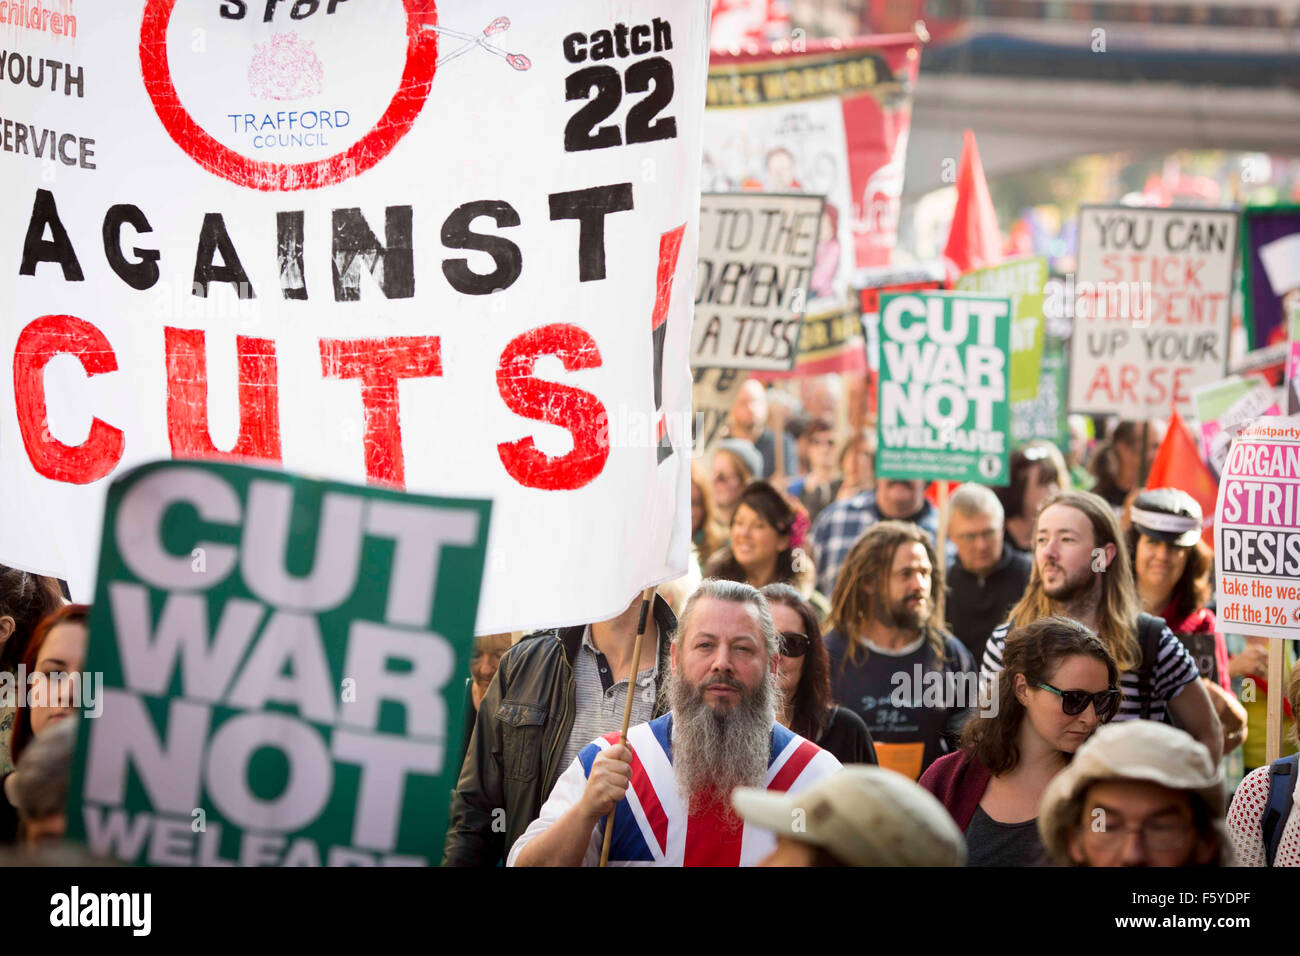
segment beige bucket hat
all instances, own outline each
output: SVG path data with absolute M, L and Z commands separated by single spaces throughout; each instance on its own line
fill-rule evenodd
M 824 848 L 841 862 L 853 866 L 963 866 L 966 860 L 965 839 L 947 811 L 929 792 L 897 772 L 868 764 L 848 766 L 794 796 L 758 788 L 737 788 L 731 800 L 741 818 L 776 834 Z
M 1038 823 L 1043 843 L 1052 856 L 1059 860 L 1067 857 L 1069 832 L 1081 822 L 1072 816 L 1078 809 L 1074 802 L 1095 782 L 1112 779 L 1149 781 L 1172 789 L 1195 792 L 1205 799 L 1215 820 L 1223 816 L 1226 803 L 1223 774 L 1205 747 L 1184 731 L 1171 726 L 1146 720 L 1133 720 L 1103 725 L 1079 748 L 1069 766 L 1055 777 L 1046 789 L 1040 807 Z

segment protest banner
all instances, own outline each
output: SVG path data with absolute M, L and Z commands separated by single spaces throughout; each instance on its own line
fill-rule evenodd
M 1221 475 L 1215 525 L 1216 582 L 1220 624 L 1229 632 L 1287 639 L 1300 638 L 1300 423 L 1289 418 L 1261 418 L 1241 430 L 1232 444 Z
M 1287 362 L 1284 387 L 1285 403 L 1285 415 L 1300 415 L 1300 301 L 1291 306 L 1289 318 L 1289 354 Z
M 881 296 L 890 293 L 935 290 L 944 288 L 945 279 L 940 268 L 929 268 L 922 266 L 867 268 L 855 273 L 854 284 L 857 291 L 860 317 L 865 337 L 867 366 L 877 372 L 879 368 L 879 317 Z
M 1221 380 L 1194 390 L 1192 394 L 1194 408 L 1200 431 L 1200 444 L 1206 463 L 1217 480 L 1221 474 L 1232 442 L 1242 428 L 1261 416 L 1275 416 L 1282 412 L 1277 403 L 1278 391 L 1260 375 L 1231 375 Z
M 706 369 L 694 368 L 693 400 L 695 429 L 694 434 L 694 457 L 708 456 L 724 436 L 729 414 L 742 385 L 748 376 L 743 370 L 727 369 Z
M 576 0 L 560 5 L 412 0 L 176 3 L 172 0 L 75 1 L 76 39 L 30 30 L 14 41 L 25 56 L 59 64 L 41 84 L 6 84 L 3 171 L 11 211 L 0 242 L 0 295 L 10 315 L 0 331 L 5 388 L 0 390 L 0 562 L 68 578 L 75 596 L 88 595 L 94 555 L 84 536 L 101 522 L 105 484 L 120 470 L 157 457 L 240 456 L 327 478 L 494 499 L 497 510 L 478 631 L 498 632 L 610 618 L 644 587 L 682 574 L 689 555 L 689 353 L 709 6 L 704 0 L 666 0 L 641 18 L 611 0 Z
M 735 47 L 759 43 L 770 43 L 789 37 L 791 30 L 789 7 L 783 0 L 716 0 L 713 4 L 710 31 L 710 44 L 714 49 L 725 50 Z
M 1010 316 L 1011 300 L 979 293 L 896 293 L 881 297 L 881 364 L 879 381 L 876 474 L 879 478 L 971 481 L 994 485 L 1005 484 L 1008 464 Z
M 803 194 L 736 193 L 711 193 L 701 196 L 699 254 L 691 362 L 694 366 L 759 370 L 789 370 L 795 363 L 799 346 L 800 319 L 807 306 L 809 284 L 822 214 L 823 197 Z
M 1292 303 L 1300 304 L 1300 204 L 1283 204 L 1271 206 L 1248 206 L 1243 209 L 1241 225 L 1241 248 L 1243 279 L 1244 322 L 1252 349 L 1288 342 L 1287 319 Z
M 811 285 L 812 299 L 845 300 L 854 267 L 888 265 L 896 238 L 912 97 L 917 77 L 921 41 L 914 33 L 847 40 L 807 40 L 802 51 L 712 53 L 709 70 L 703 140 L 703 188 L 712 191 L 762 190 L 769 192 L 801 191 L 826 196 L 825 215 Z
M 121 472 L 108 489 L 97 584 L 90 620 L 87 670 L 104 676 L 100 714 L 82 717 L 69 792 L 68 834 L 98 856 L 159 865 L 426 865 L 438 862 L 458 765 L 465 712 L 463 700 L 491 511 L 489 501 L 425 497 L 385 489 L 303 479 L 281 471 L 233 464 L 167 461 Z
M 1237 216 L 1233 211 L 1194 209 L 1162 209 L 1121 206 L 1085 206 L 1080 209 L 1077 283 L 1065 296 L 1074 316 L 1069 377 L 1069 411 L 1092 414 L 1115 414 L 1130 420 L 1167 416 L 1172 402 L 1185 417 L 1191 414 L 1191 389 L 1199 382 L 1216 381 L 1226 374 Z
M 996 266 L 972 270 L 959 277 L 954 287 L 958 291 L 981 292 L 1010 297 L 1012 304 L 1010 371 L 1010 400 L 1014 405 L 1035 399 L 1039 393 L 1044 346 L 1044 307 L 1045 289 L 1048 278 L 1048 265 L 1045 257 L 1028 257 L 1004 262 Z

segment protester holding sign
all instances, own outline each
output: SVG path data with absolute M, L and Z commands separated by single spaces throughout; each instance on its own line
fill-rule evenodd
M 855 544 L 836 583 L 826 643 L 830 657 L 833 696 L 862 717 L 872 737 L 880 764 L 895 769 L 914 780 L 940 756 L 954 750 L 960 730 L 978 698 L 974 659 L 958 641 L 944 631 L 944 577 L 928 535 L 913 524 L 886 520 L 871 527 Z
M 568 0 L 562 5 L 464 2 L 324 0 L 122 0 L 78 4 L 76 38 L 26 32 L 23 52 L 34 63 L 67 65 L 76 90 L 68 98 L 27 82 L 4 84 L 6 228 L 0 236 L 0 297 L 8 316 L 0 340 L 0 458 L 8 467 L 0 508 L 0 562 L 58 573 L 81 601 L 90 595 L 94 555 L 84 530 L 100 526 L 108 480 L 135 465 L 164 458 L 249 458 L 297 473 L 416 491 L 492 498 L 498 517 L 476 631 L 497 633 L 609 618 L 622 597 L 685 572 L 693 282 L 700 232 L 700 164 L 709 17 L 708 0 L 662 0 L 636 15 L 612 0 Z M 15 148 L 13 132 L 56 117 L 84 135 L 61 134 L 71 166 L 54 160 L 55 132 Z M 616 562 L 630 505 L 657 516 Z M 564 540 L 569 560 L 524 567 L 542 543 Z M 822 200 L 797 197 L 814 208 L 803 226 L 811 265 Z
M 539 811 L 574 756 L 592 737 L 620 727 L 630 681 L 635 680 L 632 717 L 635 723 L 659 717 L 665 710 L 661 691 L 668 674 L 669 644 L 678 624 L 666 601 L 657 595 L 645 631 L 640 662 L 631 660 L 642 603 L 639 594 L 616 619 L 591 625 L 562 628 L 527 636 L 503 656 L 497 673 L 479 709 L 474 734 L 453 795 L 442 865 L 459 866 L 494 866 L 505 857 Z
M 1026 626 L 1046 615 L 1059 615 L 1073 619 L 1096 633 L 1114 658 L 1121 673 L 1122 702 L 1116 720 L 1148 719 L 1160 721 L 1172 716 L 1219 760 L 1223 745 L 1222 728 L 1200 679 L 1195 661 L 1162 620 L 1141 612 L 1129 557 L 1116 517 L 1103 499 L 1089 492 L 1061 492 L 1045 501 L 1035 521 L 1035 563 L 1025 595 L 1010 613 L 1010 622 L 994 631 L 985 649 L 982 672 L 990 677 L 1002 669 L 1002 656 L 1009 629 Z
M 509 866 L 597 864 L 609 812 L 614 813 L 609 863 L 614 866 L 752 866 L 768 855 L 777 843 L 772 833 L 741 824 L 730 804 L 734 788 L 759 785 L 774 791 L 798 793 L 841 768 L 838 759 L 777 723 L 775 676 L 781 648 L 767 601 L 755 590 L 739 582 L 705 581 L 688 602 L 671 649 L 671 676 L 667 690 L 672 712 L 631 729 L 624 745 L 615 731 L 585 746 L 565 771 L 544 807 L 510 851 Z
M 1253 770 L 1237 788 L 1227 815 L 1227 826 L 1238 864 L 1242 866 L 1277 866 L 1300 867 L 1300 812 L 1296 808 L 1293 795 L 1300 777 L 1300 760 L 1294 754 Z M 1287 699 L 1293 713 L 1300 712 L 1300 668 L 1293 672 L 1287 691 Z

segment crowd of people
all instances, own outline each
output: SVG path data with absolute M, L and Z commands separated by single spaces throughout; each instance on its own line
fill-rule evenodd
M 453 866 L 628 865 L 1300 866 L 1300 812 L 1291 810 L 1297 758 L 1268 762 L 1263 694 L 1267 675 L 1264 639 L 1220 633 L 1213 609 L 1212 552 L 1202 540 L 1203 516 L 1194 498 L 1173 488 L 1144 488 L 1142 477 L 1164 423 L 1092 423 L 1075 434 L 1109 434 L 1105 440 L 1072 442 L 1067 452 L 1033 441 L 1012 453 L 1005 487 L 955 486 L 941 509 L 925 482 L 873 479 L 870 433 L 844 427 L 839 379 L 830 376 L 792 400 L 750 380 L 740 390 L 727 437 L 692 469 L 692 548 L 689 574 L 658 589 L 648 614 L 639 595 L 614 619 L 532 633 L 477 637 L 464 687 L 465 736 L 441 862 Z M 69 603 L 59 581 L 0 567 L 0 672 L 35 674 L 49 691 L 0 710 L 0 843 L 35 849 L 60 841 L 77 723 L 64 673 L 79 673 L 85 664 L 88 607 Z M 1300 667 L 1285 674 L 1288 719 L 1300 705 Z M 1295 725 L 1287 720 L 1285 754 L 1296 751 Z M 768 408 L 789 412 L 773 429 Z
M 1240 682 L 1265 682 L 1263 639 L 1220 634 L 1213 610 L 1212 553 L 1202 540 L 1203 516 L 1194 498 L 1173 488 L 1144 488 L 1143 476 L 1168 426 L 1162 422 L 1071 422 L 1074 440 L 1065 451 L 1039 440 L 1014 450 L 1006 486 L 963 485 L 950 490 L 945 520 L 926 482 L 873 479 L 871 433 L 844 427 L 840 382 L 832 376 L 800 384 L 800 397 L 746 381 L 732 410 L 729 433 L 692 471 L 692 567 L 684 579 L 659 588 L 653 625 L 640 662 L 628 737 L 619 730 L 630 678 L 636 599 L 601 644 L 602 624 L 528 635 L 507 653 L 475 722 L 474 741 L 455 794 L 443 862 L 460 865 L 594 865 L 600 861 L 609 822 L 609 865 L 1300 865 L 1300 813 L 1269 814 L 1290 792 L 1296 771 L 1263 759 L 1263 705 Z M 1300 680 L 1288 673 L 1288 717 L 1300 703 Z M 574 727 L 575 716 L 598 707 L 604 719 Z M 1296 751 L 1294 724 L 1287 721 L 1285 753 Z M 610 670 L 600 685 L 582 675 L 593 668 Z M 525 689 L 545 670 L 545 694 Z M 504 826 L 489 825 L 496 807 L 506 807 Z

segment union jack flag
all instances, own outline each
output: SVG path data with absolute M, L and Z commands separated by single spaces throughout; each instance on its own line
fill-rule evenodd
M 672 765 L 672 713 L 630 729 L 627 737 L 633 753 L 631 782 L 626 796 L 616 806 L 609 858 L 610 866 L 754 866 L 776 847 L 776 836 L 768 830 L 746 824 L 714 802 L 710 809 L 688 808 L 678 788 Z M 763 785 L 770 790 L 795 793 L 842 768 L 837 758 L 779 724 L 773 726 L 769 762 Z M 511 865 L 525 844 L 554 823 L 580 800 L 598 752 L 619 742 L 617 731 L 588 744 L 561 776 L 538 817 L 517 840 L 507 858 Z M 598 865 L 607 817 L 595 827 L 583 861 L 584 866 Z

